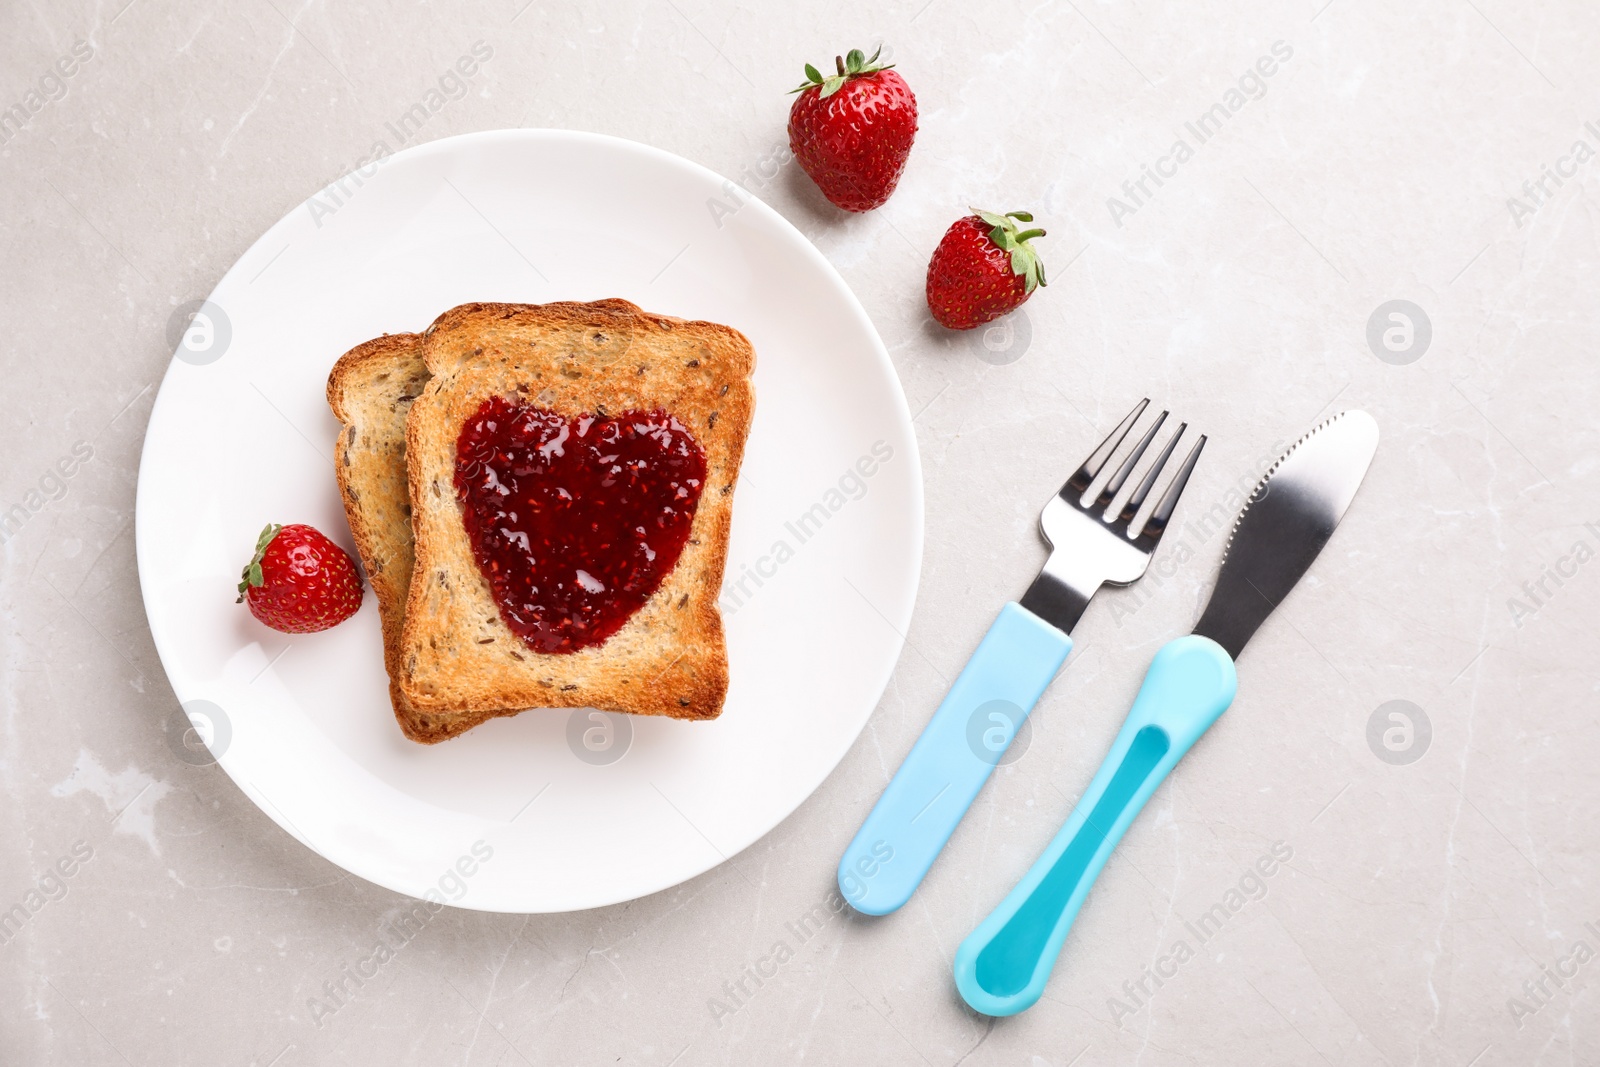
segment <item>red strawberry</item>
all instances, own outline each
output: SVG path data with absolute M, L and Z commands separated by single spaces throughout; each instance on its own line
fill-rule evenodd
M 1027 241 L 1046 233 L 1041 228 L 1018 232 L 1017 222 L 1033 222 L 1032 214 L 1020 211 L 1000 215 L 974 209 L 974 215 L 958 219 L 947 231 L 930 260 L 926 283 L 926 299 L 936 321 L 951 329 L 971 329 L 1016 309 L 1040 286 L 1046 285 L 1043 264 Z
M 240 603 L 247 601 L 252 614 L 267 626 L 286 633 L 309 633 L 324 630 L 344 621 L 357 611 L 362 599 L 362 580 L 347 552 L 311 526 L 268 524 L 259 536 L 254 555 L 244 570 L 238 587 Z
M 905 166 L 917 127 L 916 99 L 904 80 L 887 66 L 876 65 L 881 48 L 869 59 L 859 50 L 851 50 L 846 57 L 836 57 L 837 74 L 824 78 L 811 64 L 804 65 L 808 81 L 793 91 L 800 94 L 791 108 L 788 126 L 791 149 L 803 168 L 831 203 L 848 211 L 862 212 L 881 206 L 892 193 Z

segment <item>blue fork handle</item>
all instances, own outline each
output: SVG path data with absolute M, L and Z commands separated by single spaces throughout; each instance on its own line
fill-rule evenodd
M 1040 997 L 1068 932 L 1090 888 L 1125 831 L 1172 768 L 1230 704 L 1236 691 L 1235 664 L 1218 643 L 1192 634 L 1167 643 L 1155 656 L 1128 716 L 1111 749 L 1075 810 L 1041 857 L 1008 896 L 960 945 L 954 961 L 955 982 L 964 1000 L 974 1009 L 989 1016 L 1009 1016 L 1029 1008 Z
M 1037 701 L 1063 664 L 1072 646 L 1071 638 L 1013 601 L 1005 605 L 842 857 L 837 873 L 841 894 L 858 912 L 881 916 L 899 908 L 910 898 Z

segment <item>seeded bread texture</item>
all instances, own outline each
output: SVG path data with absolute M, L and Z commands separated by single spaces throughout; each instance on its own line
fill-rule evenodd
M 470 715 L 444 715 L 412 706 L 397 683 L 400 641 L 413 564 L 413 542 L 405 457 L 405 426 L 411 404 L 429 379 L 420 333 L 386 335 L 359 345 L 337 360 L 327 382 L 327 402 L 343 426 L 336 447 L 336 475 L 352 536 L 378 601 L 393 712 L 404 735 L 415 741 L 435 744 L 493 716 L 488 711 Z
M 726 645 L 717 602 L 725 566 L 734 489 L 754 409 L 754 351 L 743 335 L 729 327 L 650 314 L 623 300 L 583 305 L 467 304 L 443 313 L 424 334 L 423 355 L 432 378 L 411 406 L 405 437 L 416 557 L 400 646 L 399 686 L 410 705 L 444 717 L 483 714 L 510 707 L 578 707 L 706 720 L 720 715 L 728 683 Z M 536 653 L 507 628 L 473 554 L 454 486 L 456 442 L 462 426 L 486 399 L 498 395 L 572 416 L 661 409 L 675 416 L 694 435 L 706 455 L 707 477 L 683 552 L 654 595 L 611 637 L 599 645 L 560 655 Z

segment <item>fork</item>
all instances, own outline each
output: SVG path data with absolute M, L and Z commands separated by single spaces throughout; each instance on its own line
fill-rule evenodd
M 1206 441 L 1201 434 L 1145 521 L 1136 525 L 1136 519 L 1188 426 L 1183 422 L 1168 439 L 1119 510 L 1111 508 L 1168 417 L 1161 412 L 1088 505 L 1083 501 L 1150 404 L 1141 400 L 1071 476 L 1041 512 L 1040 526 L 1051 550 L 1044 567 L 1019 601 L 1006 603 L 841 858 L 837 874 L 841 895 L 860 913 L 880 916 L 901 908 L 915 890 L 1072 649 L 1071 631 L 1102 584 L 1127 586 L 1144 575 Z

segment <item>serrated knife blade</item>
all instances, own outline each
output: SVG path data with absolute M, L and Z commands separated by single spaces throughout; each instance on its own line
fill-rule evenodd
M 1293 588 L 1325 546 L 1349 506 L 1369 467 L 1380 437 L 1375 419 L 1359 410 L 1341 412 L 1318 425 L 1289 448 L 1263 476 L 1238 517 L 1229 538 L 1213 592 L 1194 632 L 1218 642 L 1235 660 L 1259 626 Z

